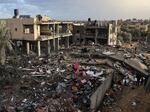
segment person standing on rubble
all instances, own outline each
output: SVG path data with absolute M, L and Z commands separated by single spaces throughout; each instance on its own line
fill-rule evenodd
M 144 85 L 145 79 L 145 77 L 142 77 L 140 80 L 140 84 L 143 85 Z
M 141 75 L 139 74 L 136 75 L 137 82 L 137 86 L 140 86 L 140 83 Z
M 135 55 L 137 52 L 137 47 L 135 47 L 135 50 L 134 48 L 135 51 Z
M 128 76 L 126 76 L 123 80 L 123 84 L 124 86 L 128 86 L 129 82 Z
M 133 86 L 134 89 L 138 84 L 137 81 L 137 75 L 134 75 L 133 77 L 134 79 L 132 87 Z

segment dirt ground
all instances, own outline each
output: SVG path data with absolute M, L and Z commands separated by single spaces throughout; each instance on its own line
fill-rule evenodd
M 113 106 L 106 108 L 101 112 L 150 112 L 150 93 L 146 93 L 143 87 L 143 86 L 139 87 L 138 87 L 134 89 L 132 89 L 129 87 L 124 87 L 123 92 L 124 93 L 120 96 L 115 96 L 116 102 L 117 103 L 113 104 Z

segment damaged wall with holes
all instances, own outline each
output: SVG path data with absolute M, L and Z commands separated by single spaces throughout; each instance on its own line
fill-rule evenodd
M 88 21 L 84 21 L 76 23 L 73 24 L 73 29 L 74 27 L 73 31 L 74 37 L 75 42 L 82 43 L 86 44 L 90 42 L 94 42 L 96 44 L 109 45 L 113 45 L 111 46 L 117 45 L 117 36 L 118 30 L 117 32 L 118 28 L 117 23 L 116 21 L 111 22 L 101 21 L 91 21 L 91 19 L 88 19 Z

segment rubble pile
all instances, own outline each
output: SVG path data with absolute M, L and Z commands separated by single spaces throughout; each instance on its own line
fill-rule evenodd
M 141 55 L 133 55 L 132 50 L 119 48 L 111 48 L 108 46 L 104 47 L 100 46 L 95 46 L 89 47 L 85 46 L 81 48 L 79 47 L 72 47 L 67 51 L 63 50 L 56 53 L 52 54 L 48 57 L 36 58 L 38 57 L 19 57 L 14 59 L 19 61 L 12 61 L 8 60 L 6 68 L 0 68 L 1 72 L 0 81 L 1 85 L 0 86 L 0 112 L 77 112 L 81 111 L 85 112 L 90 111 L 91 100 L 90 98 L 109 76 L 113 75 L 113 83 L 111 88 L 106 92 L 102 105 L 104 108 L 110 107 L 115 104 L 116 100 L 117 99 L 115 95 L 119 96 L 122 92 L 124 86 L 130 86 L 133 90 L 137 86 L 145 84 L 148 77 L 142 74 L 147 72 L 148 69 L 147 64 L 144 60 L 145 60 Z M 131 59 L 135 58 L 135 56 L 141 61 L 142 65 L 146 70 L 136 70 L 134 66 L 128 66 L 131 64 L 127 62 Z M 121 55 L 121 59 L 117 58 Z
M 73 100 L 74 103 L 76 108 L 83 110 L 81 111 L 86 111 L 90 110 L 90 98 L 91 96 L 94 92 L 101 84 L 103 82 L 107 76 L 107 74 L 102 70 L 100 70 L 95 67 L 89 67 L 81 66 L 79 69 L 77 64 L 75 64 L 74 67 L 74 73 L 73 73 L 65 78 L 63 82 L 59 83 L 56 89 L 57 93 L 59 94 L 63 92 L 66 94 L 67 94 L 68 98 L 74 99 Z
M 105 79 L 108 75 L 107 70 L 101 67 L 80 65 L 80 61 L 75 63 L 70 62 L 73 60 L 76 61 L 76 59 L 72 59 L 69 63 L 69 56 L 66 60 L 65 55 L 63 52 L 59 52 L 57 56 L 57 54 L 50 56 L 52 57 L 39 58 L 31 59 L 33 58 L 28 58 L 28 60 L 23 60 L 25 59 L 20 60 L 20 65 L 18 64 L 15 68 L 16 71 L 11 72 L 15 76 L 14 78 L 18 77 L 16 83 L 9 85 L 8 83 L 4 83 L 2 91 L 0 95 L 1 101 L 1 106 L 0 111 L 2 111 L 6 110 L 9 112 L 15 112 L 19 111 L 28 112 L 42 112 L 40 111 L 47 112 L 59 112 L 57 111 L 64 112 L 71 112 L 80 111 L 78 110 L 86 111 L 90 110 L 90 97 L 101 84 Z M 10 76 L 6 73 L 4 76 L 12 78 L 14 76 Z M 6 72 L 10 72 L 9 68 Z M 21 71 L 18 73 L 16 72 Z
M 126 65 L 125 63 L 115 62 L 113 65 L 115 70 L 114 74 L 112 87 L 105 93 L 105 96 L 100 110 L 103 112 L 106 112 L 111 111 L 109 112 L 123 111 L 122 107 L 119 106 L 118 102 L 119 98 L 120 100 L 123 94 L 124 94 L 123 91 L 126 87 L 129 88 L 131 88 L 131 90 L 137 89 L 138 87 L 142 86 L 142 87 L 146 85 L 148 78 L 148 76 L 144 75 L 137 70 L 135 70 L 132 68 Z M 129 102 L 133 107 L 137 107 L 137 102 L 133 101 L 134 102 Z M 118 110 L 113 110 L 116 109 Z

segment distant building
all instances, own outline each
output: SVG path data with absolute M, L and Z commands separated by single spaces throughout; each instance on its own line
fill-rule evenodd
M 129 31 L 137 30 L 143 32 L 148 32 L 149 30 L 149 22 L 147 21 L 134 19 L 129 21 L 127 20 L 122 22 L 122 28 L 127 29 Z
M 127 26 L 126 26 L 128 30 L 131 30 L 129 31 L 134 30 L 139 30 L 145 32 L 147 32 L 149 29 L 149 24 L 143 24 L 139 23 L 135 23 L 133 24 L 127 24 Z
M 79 40 L 86 43 L 89 41 L 92 41 L 97 44 L 97 43 L 101 44 L 112 45 L 112 46 L 117 44 L 117 23 L 113 22 L 115 23 L 111 23 L 104 21 L 93 21 L 89 20 L 91 21 L 85 21 L 87 22 L 73 24 L 74 28 L 73 29 L 74 38 L 77 40 Z

